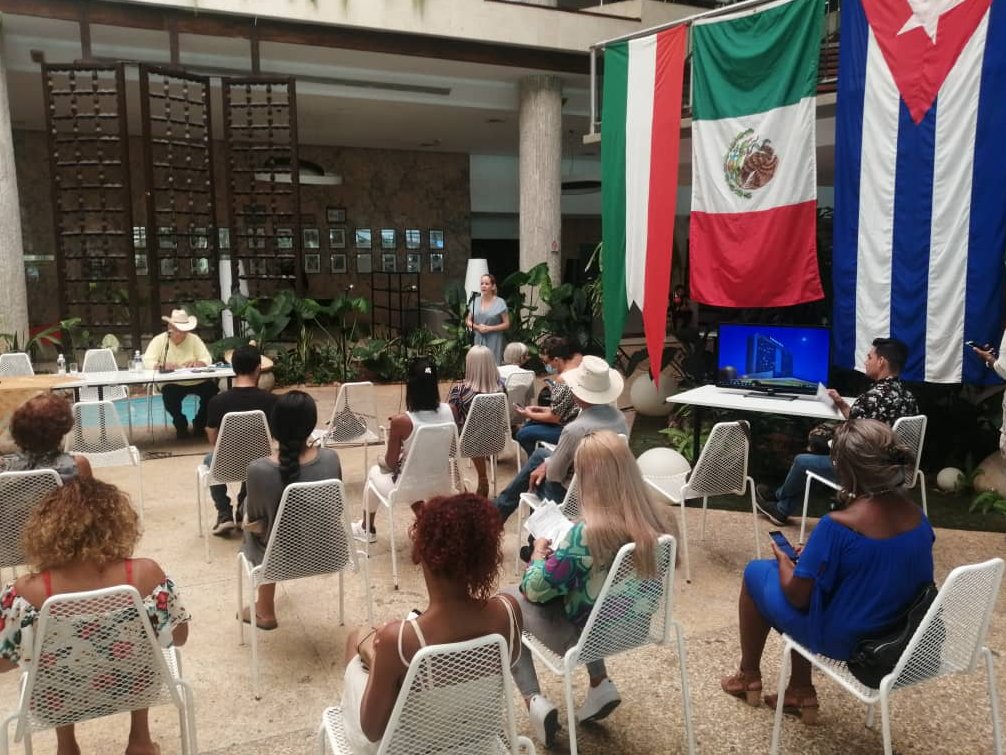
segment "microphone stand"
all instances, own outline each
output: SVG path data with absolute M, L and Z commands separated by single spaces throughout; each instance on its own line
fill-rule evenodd
M 159 367 L 158 372 L 162 374 L 168 373 L 172 371 L 167 369 L 166 362 L 167 355 L 170 344 L 170 330 L 166 334 L 165 345 Z
M 468 303 L 468 312 L 471 318 L 472 326 L 469 330 L 469 339 L 470 345 L 473 345 L 475 340 L 475 313 L 473 308 L 475 299 L 478 297 L 478 293 L 473 291 L 470 296 Z

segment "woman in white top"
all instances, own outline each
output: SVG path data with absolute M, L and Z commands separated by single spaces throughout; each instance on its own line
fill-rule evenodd
M 512 663 L 520 659 L 522 622 L 517 602 L 512 596 L 494 594 L 502 562 L 502 523 L 493 505 L 487 499 L 468 493 L 447 497 L 436 497 L 412 505 L 416 518 L 410 529 L 413 562 L 421 566 L 430 600 L 426 610 L 403 621 L 390 621 L 375 629 L 356 630 L 347 637 L 346 668 L 341 709 L 345 735 L 353 754 L 377 753 L 412 658 L 422 647 L 463 641 L 497 633 L 508 639 Z
M 385 458 L 368 471 L 368 481 L 381 495 L 386 496 L 393 490 L 400 470 L 406 458 L 414 430 L 423 425 L 431 424 L 454 423 L 454 415 L 449 405 L 440 401 L 436 364 L 429 358 L 421 357 L 410 362 L 406 385 L 406 412 L 390 418 Z M 378 504 L 375 496 L 365 496 L 363 519 L 352 524 L 354 536 L 357 540 L 373 543 L 377 541 L 374 517 Z

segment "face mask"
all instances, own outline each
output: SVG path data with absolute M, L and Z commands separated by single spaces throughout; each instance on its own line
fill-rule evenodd
M 556 370 L 553 365 L 549 364 L 545 364 L 545 369 L 546 373 L 551 374 L 555 374 Z

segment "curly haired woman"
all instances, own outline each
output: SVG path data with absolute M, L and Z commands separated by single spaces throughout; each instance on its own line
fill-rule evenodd
M 141 534 L 137 514 L 126 495 L 114 486 L 88 477 L 59 488 L 38 504 L 27 521 L 23 535 L 23 548 L 33 571 L 19 578 L 0 595 L 0 672 L 16 669 L 28 647 L 22 648 L 22 642 L 29 642 L 22 630 L 34 625 L 45 600 L 52 595 L 93 590 L 126 584 L 134 586 L 140 594 L 155 633 L 164 645 L 183 645 L 187 638 L 190 615 L 183 607 L 173 582 L 153 560 L 131 558 Z M 132 711 L 126 755 L 149 755 L 160 751 L 150 735 L 147 709 Z M 74 725 L 56 727 L 57 755 L 78 755 L 80 751 L 75 739 Z M 72 680 L 74 669 L 68 665 L 65 672 L 75 685 L 84 686 L 92 681 L 87 679 Z
M 53 393 L 46 393 L 32 398 L 20 406 L 11 417 L 10 430 L 13 439 L 20 449 L 20 453 L 5 456 L 2 461 L 3 471 L 22 471 L 44 469 L 53 469 L 58 473 L 64 483 L 76 478 L 91 476 L 91 467 L 85 456 L 65 454 L 61 449 L 63 439 L 73 426 L 74 422 L 70 403 Z
M 347 637 L 346 669 L 342 703 L 344 730 L 355 754 L 377 753 L 411 659 L 422 647 L 468 640 L 495 633 L 508 638 L 513 660 L 520 657 L 522 619 L 513 597 L 494 594 L 502 558 L 502 524 L 494 506 L 486 498 L 467 493 L 412 504 L 416 518 L 409 532 L 413 543 L 412 559 L 422 568 L 429 595 L 429 605 L 421 615 L 387 623 L 370 631 L 356 630 Z

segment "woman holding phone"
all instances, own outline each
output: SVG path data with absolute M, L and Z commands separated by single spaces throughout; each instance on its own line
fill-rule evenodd
M 845 508 L 822 517 L 796 563 L 772 542 L 773 559 L 751 561 L 745 569 L 739 603 L 739 620 L 741 655 L 738 672 L 720 679 L 723 691 L 758 706 L 762 698 L 760 659 L 770 629 L 784 632 L 806 647 L 835 660 L 848 660 L 860 640 L 889 628 L 923 587 L 933 581 L 933 530 L 921 509 L 904 493 L 915 455 L 899 441 L 886 423 L 869 419 L 850 419 L 836 429 L 831 450 Z M 805 724 L 817 721 L 818 704 L 809 661 L 793 651 L 791 675 L 784 699 L 784 712 L 801 716 Z M 765 694 L 764 701 L 773 708 L 778 701 L 775 695 Z

